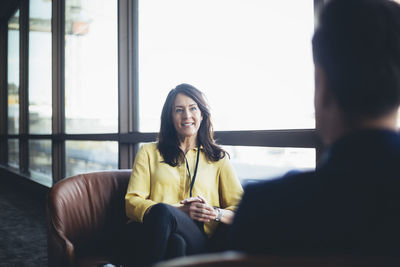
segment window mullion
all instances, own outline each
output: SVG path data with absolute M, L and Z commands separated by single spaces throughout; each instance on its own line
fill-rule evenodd
M 64 32 L 65 16 L 65 0 L 52 1 L 52 79 L 52 135 L 59 135 L 65 133 L 65 105 L 64 107 L 65 99 L 64 66 L 64 40 L 65 36 Z M 65 177 L 65 139 L 59 140 L 53 139 L 52 144 L 52 149 L 53 183 L 55 183 Z
M 28 39 L 29 31 L 29 0 L 21 1 L 20 12 L 20 70 L 19 107 L 20 116 L 19 117 L 19 133 L 20 137 L 19 142 L 19 151 L 20 171 L 23 173 L 28 173 L 29 156 L 27 135 L 29 130 L 28 127 L 29 116 L 28 107 L 28 68 L 29 64 L 28 59 L 28 51 L 29 43 L 28 45 L 29 37 Z
M 118 61 L 119 67 L 119 134 L 124 134 L 138 131 L 138 106 L 139 102 L 138 95 L 138 44 L 137 40 L 138 36 L 138 1 L 120 0 L 119 5 L 118 19 L 119 21 L 118 33 L 119 55 Z M 131 168 L 135 155 L 137 144 L 123 143 L 119 143 L 119 168 L 124 169 Z
M 7 164 L 7 123 L 8 113 L 7 106 L 8 100 L 7 102 L 8 97 L 7 82 L 7 47 L 8 40 L 7 31 L 7 23 L 1 20 L 0 27 L 0 65 L 5 66 L 4 68 L 0 68 L 0 102 L 1 100 L 0 107 L 0 164 Z

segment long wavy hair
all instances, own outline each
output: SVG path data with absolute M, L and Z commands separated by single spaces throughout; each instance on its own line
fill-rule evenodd
M 214 162 L 224 158 L 227 153 L 215 142 L 213 129 L 209 107 L 202 92 L 197 89 L 193 86 L 188 84 L 180 84 L 170 91 L 167 97 L 162 110 L 160 130 L 158 136 L 158 143 L 157 147 L 164 159 L 164 162 L 174 167 L 184 162 L 184 156 L 183 152 L 179 147 L 179 139 L 173 122 L 172 113 L 174 104 L 176 97 L 179 93 L 186 95 L 196 102 L 201 112 L 203 119 L 200 125 L 197 135 L 197 143 L 202 146 L 207 159 Z

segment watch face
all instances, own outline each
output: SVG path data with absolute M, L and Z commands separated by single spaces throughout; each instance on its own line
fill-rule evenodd
M 220 220 L 222 216 L 222 212 L 220 208 L 216 207 L 214 208 L 217 212 L 218 213 L 216 218 L 215 221 L 220 221 Z

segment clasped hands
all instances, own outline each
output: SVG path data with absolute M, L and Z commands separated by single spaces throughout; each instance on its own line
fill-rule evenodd
M 206 200 L 202 197 L 200 196 L 196 196 L 198 197 L 192 197 L 185 199 L 180 202 L 180 203 L 184 205 L 179 209 L 181 210 L 187 214 L 191 218 L 198 221 L 203 222 L 208 222 L 216 219 L 217 217 L 217 213 L 213 207 L 208 204 Z

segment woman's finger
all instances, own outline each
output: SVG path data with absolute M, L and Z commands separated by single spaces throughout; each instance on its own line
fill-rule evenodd
M 205 204 L 199 203 L 194 203 L 190 205 L 189 209 L 192 211 L 200 213 L 204 213 L 211 212 L 211 211 Z
M 214 216 L 214 213 L 210 211 L 206 210 L 193 210 L 192 213 L 200 216 Z
M 214 219 L 214 217 L 206 214 L 198 213 L 193 213 L 193 212 L 189 214 L 190 218 L 194 219 L 195 220 L 204 222 L 209 221 Z
M 186 204 L 196 202 L 201 202 L 200 198 L 196 197 L 193 197 L 185 199 L 180 202 L 182 204 Z
M 191 206 L 195 206 L 198 209 L 207 210 L 211 212 L 211 211 L 215 211 L 213 210 L 215 209 L 207 204 L 199 203 L 197 202 L 195 203 Z
M 194 220 L 202 222 L 208 222 L 215 219 L 217 215 L 215 211 L 212 207 L 207 204 L 197 202 L 195 203 L 191 203 L 189 207 L 189 216 Z
M 193 216 L 197 218 L 201 218 L 214 219 L 216 217 L 216 213 L 215 210 L 211 209 L 212 210 L 202 208 L 192 207 L 191 206 L 190 212 Z
M 199 198 L 201 202 L 207 204 L 207 200 L 206 202 L 205 198 L 203 198 L 203 197 L 199 195 L 198 197 L 197 195 L 198 200 Z
M 192 214 L 191 218 L 195 220 L 203 222 L 207 222 L 213 219 L 213 217 L 208 215 L 195 213 L 193 214 Z

